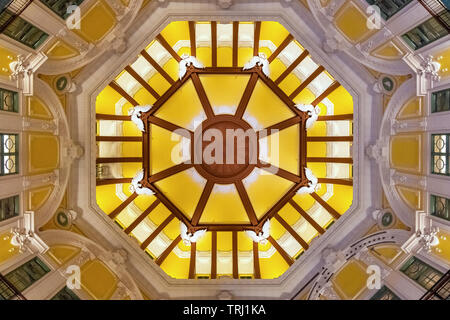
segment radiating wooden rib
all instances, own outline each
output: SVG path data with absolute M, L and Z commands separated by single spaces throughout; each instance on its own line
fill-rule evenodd
M 211 279 L 216 279 L 217 277 L 217 231 L 211 231 L 212 238 L 211 261 Z
M 171 132 L 175 132 L 187 138 L 191 138 L 193 134 L 193 132 L 189 131 L 190 130 L 184 128 L 165 120 L 155 116 L 148 116 L 148 119 L 151 124 L 157 125 L 157 126 L 165 129 Z
M 217 65 L 217 23 L 216 21 L 212 21 L 211 24 L 211 39 L 212 57 L 212 67 L 216 67 Z
M 311 103 L 314 106 L 316 106 L 324 99 L 330 94 L 338 88 L 340 87 L 340 83 L 336 81 L 334 81 L 324 92 Z
M 197 74 L 193 73 L 191 76 L 192 81 L 196 90 L 197 94 L 199 98 L 205 113 L 208 118 L 212 118 L 214 117 L 214 113 L 207 95 L 205 90 Z
M 176 165 L 152 175 L 148 178 L 149 183 L 154 183 L 161 180 L 165 179 L 180 172 L 184 171 L 194 166 L 192 165 L 194 164 L 179 163 L 181 164 Z
M 196 243 L 194 242 L 192 243 L 191 244 L 190 258 L 189 273 L 189 279 L 195 279 L 196 269 Z
M 312 142 L 352 142 L 353 140 L 353 136 L 308 136 L 307 139 L 307 141 Z
M 191 79 L 191 72 L 189 68 L 186 75 L 181 80 L 177 80 L 154 104 L 152 109 L 148 112 L 148 114 L 153 115 L 157 112 L 158 112 L 159 108 L 169 100 L 187 81 Z
M 254 273 L 254 278 L 257 279 L 261 279 L 260 265 L 259 256 L 259 249 L 258 244 L 257 242 L 253 242 L 253 255 Z
M 142 135 L 143 138 L 142 143 L 142 151 L 143 161 L 143 165 L 142 170 L 143 168 L 144 172 L 148 174 L 150 171 L 150 143 L 151 137 L 150 139 L 150 134 L 143 132 Z M 147 129 L 150 130 L 150 128 Z
M 258 224 L 258 220 L 256 216 L 255 212 L 244 185 L 243 186 L 243 182 L 239 180 L 239 181 L 235 182 L 235 185 L 245 209 L 249 219 L 252 225 L 256 225 Z
M 116 157 L 111 157 L 105 158 L 107 157 L 103 158 L 97 158 L 96 161 L 97 164 L 106 163 L 123 163 L 138 162 L 142 162 L 143 158 L 141 157 L 122 157 L 124 158 Z
M 166 49 L 177 62 L 179 62 L 182 60 L 181 58 L 174 50 L 161 34 L 160 33 L 157 37 L 156 35 L 156 40 Z
M 235 117 L 240 118 L 242 118 L 248 105 L 249 101 L 257 83 L 258 79 L 258 75 L 255 73 L 253 73 L 247 85 L 239 104 L 235 114 Z
M 156 260 L 156 264 L 160 266 L 172 251 L 178 244 L 179 243 L 181 239 L 181 235 L 178 235 L 178 237 L 172 241 L 172 242 L 169 246 Z
M 290 99 L 292 100 L 296 97 L 318 76 L 326 69 L 322 66 L 319 66 L 314 72 L 297 87 L 289 96 Z
M 335 163 L 344 163 L 351 164 L 353 163 L 353 159 L 352 158 L 338 157 L 308 157 L 307 160 L 307 162 L 317 162 L 324 163 L 322 162 Z
M 121 121 L 131 121 L 131 116 L 124 115 L 120 115 L 102 114 L 96 114 L 96 120 L 102 120 Z
M 318 117 L 318 121 L 336 121 L 349 120 L 353 120 L 353 114 L 342 114 L 340 115 L 330 115 L 320 116 Z
M 261 131 L 258 132 L 258 137 L 260 138 L 272 134 L 272 131 L 275 130 L 281 131 L 282 130 L 300 123 L 301 119 L 301 117 L 299 116 L 295 116 L 293 117 L 285 120 L 273 125 L 266 128 Z M 263 132 L 267 133 L 265 134 L 267 135 L 263 135 Z
M 142 85 L 142 87 L 146 89 L 155 99 L 159 99 L 160 97 L 160 95 L 137 73 L 131 66 L 127 66 L 126 68 L 125 66 L 125 71 L 126 71 L 137 81 Z
M 130 234 L 149 214 L 159 205 L 160 202 L 157 198 L 143 213 L 126 228 L 125 231 L 126 234 Z
M 316 201 L 330 213 L 336 220 L 340 218 L 342 216 L 333 208 L 325 201 L 318 195 L 315 192 L 310 195 L 316 200 Z
M 306 50 L 305 49 L 296 60 L 273 82 L 278 85 L 298 66 L 309 54 L 310 53 Z
M 259 168 L 264 170 L 268 172 L 295 183 L 300 183 L 301 179 L 300 177 L 288 171 L 278 167 L 271 165 L 264 164 L 259 161 L 257 165 Z
M 277 242 L 272 236 L 269 236 L 268 240 L 275 248 L 280 254 L 283 258 L 288 264 L 290 267 L 294 262 L 293 260 L 286 252 Z
M 196 25 L 195 21 L 189 21 L 189 28 L 190 42 L 191 56 L 196 56 Z
M 155 185 L 151 185 L 151 189 L 155 191 L 155 195 L 168 210 L 179 220 L 185 224 L 188 228 L 192 227 L 190 222 L 179 208 L 172 203 Z
M 147 51 L 143 50 L 142 52 L 141 50 L 141 55 L 152 65 L 155 70 L 159 73 L 172 85 L 176 82 L 175 81 L 159 64 L 149 55 Z
M 175 217 L 175 215 L 173 214 L 171 214 L 159 225 L 141 245 L 141 249 L 144 249 L 148 247 L 148 246 L 156 237 Z
M 140 104 L 132 97 L 121 87 L 114 81 L 113 81 L 108 85 L 112 88 L 123 97 L 131 104 L 134 106 L 138 106 Z
M 274 215 L 274 217 L 289 233 L 293 237 L 294 237 L 297 242 L 302 246 L 304 250 L 307 250 L 309 247 L 308 243 L 288 224 L 278 213 Z
M 290 43 L 290 42 L 294 40 L 294 37 L 290 34 L 289 34 L 278 47 L 271 55 L 268 59 L 269 63 L 270 63 L 286 48 Z
M 117 178 L 113 179 L 97 179 L 96 181 L 96 185 L 98 186 L 116 184 L 120 184 L 131 183 L 132 179 L 133 178 Z
M 192 225 L 195 226 L 197 225 L 200 219 L 206 205 L 209 199 L 209 198 L 214 186 L 214 182 L 208 180 L 204 188 L 193 215 L 191 221 Z
M 253 49 L 254 47 L 253 56 L 258 56 L 259 54 L 259 45 L 261 29 L 261 21 L 258 21 L 254 23 L 254 42 Z
M 141 142 L 143 139 L 143 137 L 141 136 L 96 136 L 96 141 L 103 142 Z
M 117 215 L 121 213 L 138 195 L 135 193 L 134 193 L 131 195 L 115 209 L 108 215 L 109 218 L 114 219 L 118 216 Z
M 239 278 L 238 265 L 238 260 L 239 262 L 238 255 L 238 235 L 237 231 L 233 231 L 232 234 L 232 259 L 233 273 L 233 277 L 234 279 L 238 279 Z
M 306 179 L 305 172 L 304 168 L 307 167 L 307 143 L 305 143 L 307 137 L 306 122 L 306 121 L 305 121 L 299 124 L 299 155 L 299 169 L 300 175 L 302 179 Z
M 318 183 L 332 184 L 343 185 L 352 186 L 353 184 L 353 179 L 342 179 L 324 178 L 319 178 L 318 181 Z
M 289 202 L 289 203 L 305 220 L 315 229 L 321 234 L 323 234 L 325 233 L 325 229 L 320 226 L 311 216 L 298 205 L 295 201 L 291 199 Z
M 239 50 L 238 41 L 239 27 L 239 23 L 238 21 L 234 21 L 233 24 L 233 33 L 232 52 L 232 63 L 233 67 L 237 67 L 238 65 L 238 48 Z

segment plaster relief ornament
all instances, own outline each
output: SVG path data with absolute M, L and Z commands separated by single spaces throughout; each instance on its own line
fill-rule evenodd
M 197 58 L 193 56 L 189 56 L 188 54 L 183 54 L 181 57 L 182 60 L 179 63 L 179 79 L 181 80 L 185 75 L 187 71 L 188 66 L 193 66 L 198 69 L 202 69 L 205 67 L 204 66 Z
M 425 58 L 424 58 L 422 63 L 421 64 L 423 71 L 420 71 L 419 74 L 424 74 L 429 77 L 433 81 L 440 81 L 439 71 L 441 67 L 441 64 L 435 61 L 433 61 L 433 56 L 429 55 Z
M 431 227 L 426 230 L 422 231 L 418 231 L 417 230 L 416 235 L 419 239 L 419 243 L 424 250 L 428 252 L 428 253 L 432 251 L 432 247 L 436 247 L 440 242 L 438 237 L 437 236 L 438 231 L 439 233 L 439 228 L 435 227 Z
M 270 235 L 270 220 L 267 220 L 264 224 L 262 228 L 262 231 L 257 234 L 256 233 L 256 232 L 250 230 L 246 230 L 245 232 L 254 242 L 259 243 L 262 245 L 263 245 L 267 244 L 267 240 Z
M 134 192 L 139 195 L 154 195 L 154 193 L 151 189 L 144 187 L 143 188 L 141 183 L 140 183 L 144 178 L 144 172 L 142 168 L 131 181 L 130 190 L 132 192 Z
M 182 222 L 180 222 L 180 234 L 184 244 L 189 247 L 191 244 L 196 242 L 206 233 L 207 229 L 205 229 L 199 230 L 193 233 L 189 233 L 187 226 Z
M 309 168 L 305 168 L 305 173 L 306 177 L 308 180 L 308 185 L 306 186 L 301 187 L 297 192 L 297 194 L 310 194 L 316 191 L 317 191 L 318 187 L 318 179 L 317 179 Z
M 142 114 L 143 113 L 148 112 L 152 107 L 151 105 L 148 105 L 144 106 L 137 106 L 129 110 L 128 113 L 131 117 L 132 122 L 137 126 L 140 131 L 145 132 L 145 126 L 141 118 Z
M 262 72 L 268 77 L 270 76 L 270 72 L 269 63 L 265 54 L 260 52 L 258 56 L 254 56 L 251 60 L 244 65 L 243 70 L 248 70 L 253 68 L 258 65 L 258 66 L 262 66 Z
M 297 104 L 295 107 L 301 111 L 306 113 L 310 116 L 309 117 L 306 121 L 306 129 L 309 129 L 318 119 L 321 110 L 319 106 L 313 107 L 315 106 L 309 105 Z

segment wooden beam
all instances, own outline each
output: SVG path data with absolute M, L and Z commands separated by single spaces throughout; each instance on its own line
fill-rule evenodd
M 290 42 L 294 40 L 294 37 L 290 34 L 289 34 L 278 47 L 271 55 L 268 59 L 269 63 L 270 63 L 286 48 L 290 43 Z
M 131 116 L 123 115 L 102 114 L 96 114 L 96 120 L 102 120 L 121 121 L 131 121 Z
M 185 137 L 190 139 L 192 137 L 193 133 L 187 129 L 179 126 L 163 119 L 152 115 L 151 115 L 147 117 L 147 118 L 150 123 L 162 128 L 163 128 L 171 132 L 175 132 L 175 131 Z
M 175 216 L 172 214 L 171 214 L 159 225 L 141 245 L 141 249 L 145 249 L 168 224 L 173 220 Z
M 338 88 L 340 87 L 340 83 L 336 81 L 334 81 L 324 92 L 311 103 L 314 106 L 316 106 L 324 99 L 330 94 Z
M 238 21 L 234 21 L 233 24 L 233 31 L 232 50 L 232 65 L 233 67 L 237 67 L 238 65 L 238 51 L 239 47 L 238 42 L 239 26 L 239 22 Z
M 117 178 L 113 179 L 97 179 L 96 181 L 96 185 L 99 186 L 105 185 L 118 184 L 131 183 L 132 179 L 133 178 Z
M 149 83 L 142 78 L 131 66 L 127 66 L 126 68 L 125 66 L 125 71 L 127 71 L 136 81 L 142 85 L 142 87 L 146 89 L 155 99 L 159 99 L 160 97 L 160 95 L 151 87 Z
M 156 40 L 166 49 L 177 62 L 180 62 L 182 60 L 181 58 L 170 45 L 160 33 L 157 37 L 156 35 Z
M 239 75 L 246 74 L 250 74 L 254 73 L 254 70 L 250 69 L 246 70 L 243 70 L 242 67 L 235 67 L 231 66 L 225 67 L 219 67 L 215 66 L 217 67 L 204 67 L 206 68 L 196 70 L 195 73 L 200 74 L 235 74 Z
M 143 213 L 126 228 L 125 231 L 126 234 L 130 234 L 149 214 L 159 205 L 160 202 L 157 198 Z
M 194 166 L 193 165 L 193 164 L 180 163 L 180 164 L 170 167 L 155 174 L 151 175 L 148 179 L 149 183 L 154 183 L 161 180 L 165 179 L 180 172 L 184 171 Z
M 142 136 L 96 136 L 96 141 L 103 142 L 142 142 L 143 138 Z
M 353 159 L 352 158 L 338 157 L 308 157 L 307 160 L 307 162 L 333 163 L 346 163 L 351 164 L 353 163 Z
M 245 89 L 236 111 L 235 116 L 236 117 L 240 119 L 242 118 L 248 105 L 249 101 L 258 81 L 258 74 L 254 73 L 251 76 L 249 81 Z
M 307 250 L 309 247 L 308 243 L 302 238 L 300 236 L 278 213 L 274 215 L 274 218 L 280 223 L 303 248 L 305 250 Z
M 205 113 L 208 118 L 212 118 L 215 116 L 209 100 L 205 90 L 202 84 L 198 75 L 194 73 L 191 76 L 192 81 L 196 90 L 197 94 L 199 98 Z
M 280 131 L 289 127 L 296 125 L 300 123 L 302 119 L 300 116 L 294 116 L 294 117 L 284 120 L 276 124 L 270 126 L 262 130 L 265 130 L 266 136 L 270 135 L 273 130 L 277 130 Z M 258 133 L 258 137 L 260 138 L 262 137 L 266 137 L 261 133 L 265 131 L 259 131 Z
M 159 73 L 172 85 L 176 82 L 175 81 L 159 64 L 149 55 L 147 51 L 143 50 L 142 52 L 141 50 L 141 55 L 152 65 L 155 70 Z
M 342 179 L 324 178 L 319 178 L 318 181 L 318 183 L 332 184 L 343 185 L 352 186 L 353 184 L 353 179 Z
M 106 157 L 104 158 L 97 158 L 96 161 L 97 164 L 104 163 L 123 163 L 138 162 L 142 162 L 143 158 L 141 157 L 121 157 L 123 158 L 117 157 Z
M 195 210 L 191 220 L 192 225 L 195 226 L 198 224 L 205 207 L 209 199 L 209 198 L 214 186 L 214 182 L 208 180 L 203 190 L 200 198 L 198 202 Z
M 195 279 L 196 269 L 196 243 L 192 241 L 191 246 L 190 256 L 189 275 L 189 279 Z
M 259 245 L 257 242 L 253 242 L 253 256 L 254 274 L 254 278 L 257 279 L 261 279 L 260 263 L 259 258 Z
M 250 222 L 254 226 L 258 224 L 258 220 L 256 216 L 255 212 L 244 185 L 242 181 L 240 180 L 236 182 L 235 181 L 235 185 L 245 209 L 248 216 Z
M 308 136 L 307 139 L 307 141 L 312 142 L 352 142 L 353 140 L 353 136 Z
M 191 79 L 191 71 L 192 70 L 188 69 L 186 75 L 180 80 L 178 80 L 172 84 L 172 85 L 161 97 L 161 98 L 156 101 L 153 106 L 147 114 L 149 115 L 153 115 L 158 111 L 160 107 L 166 103 L 172 96 L 174 94 L 189 80 Z
M 322 66 L 319 66 L 314 72 L 297 87 L 289 96 L 290 99 L 293 100 L 299 94 L 318 76 L 326 69 Z
M 289 202 L 290 205 L 312 226 L 321 234 L 323 234 L 325 233 L 325 229 L 320 226 L 306 211 L 304 211 L 292 198 Z
M 123 97 L 132 105 L 134 106 L 138 106 L 140 104 L 132 97 L 121 87 L 113 80 L 109 85 L 112 88 Z
M 191 56 L 197 57 L 196 56 L 196 25 L 195 21 L 189 21 L 189 28 L 190 42 Z
M 315 200 L 331 214 L 336 220 L 340 218 L 341 216 L 341 215 L 317 194 L 318 193 L 313 192 L 311 195 Z
M 291 64 L 289 66 L 274 82 L 278 85 L 298 66 L 309 54 L 310 53 L 306 50 L 305 49 L 296 60 Z
M 134 193 L 131 195 L 123 202 L 108 215 L 109 218 L 114 219 L 135 199 L 138 195 L 135 193 Z
M 254 51 L 253 52 L 253 56 L 258 56 L 259 54 L 259 45 L 261 29 L 261 21 L 258 21 L 254 22 L 254 42 L 253 47 Z
M 353 114 L 342 114 L 340 115 L 332 115 L 320 116 L 318 117 L 318 121 L 336 121 L 349 120 L 353 120 Z
M 216 21 L 212 21 L 211 24 L 211 39 L 212 57 L 212 67 L 217 67 L 217 23 Z
M 151 188 L 155 193 L 155 195 L 168 210 L 179 220 L 185 224 L 188 228 L 192 227 L 190 222 L 179 208 L 172 203 L 156 186 L 152 185 L 151 184 Z
M 268 172 L 295 183 L 300 183 L 302 179 L 298 176 L 288 171 L 269 164 L 264 164 L 260 161 L 258 161 L 258 165 L 257 163 L 258 168 L 262 169 Z
M 271 235 L 268 239 L 269 241 L 281 255 L 283 258 L 287 263 L 290 267 L 294 262 L 294 261 L 287 253 L 277 242 Z
M 239 260 L 238 255 L 238 235 L 237 231 L 233 231 L 232 234 L 232 258 L 233 278 L 235 279 L 239 279 L 238 264 Z
M 166 248 L 164 252 L 155 260 L 156 264 L 160 266 L 171 252 L 177 246 L 181 239 L 181 235 L 178 235 L 178 237 L 172 241 L 168 248 Z
M 211 231 L 212 238 L 211 255 L 211 279 L 216 279 L 217 277 L 217 231 Z

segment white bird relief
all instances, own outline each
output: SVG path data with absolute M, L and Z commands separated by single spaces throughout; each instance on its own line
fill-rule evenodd
M 258 65 L 263 67 L 262 68 L 262 72 L 269 78 L 270 74 L 269 62 L 266 57 L 267 56 L 263 53 L 259 53 L 259 55 L 257 56 L 252 57 L 250 61 L 244 65 L 243 70 L 248 70 L 253 68 Z
M 184 54 L 180 57 L 183 59 L 179 62 L 179 77 L 180 81 L 183 78 L 187 71 L 187 67 L 191 65 L 198 69 L 202 69 L 205 67 L 204 66 L 197 58 L 193 56 L 189 56 L 188 54 Z
M 310 194 L 316 191 L 318 186 L 318 179 L 317 179 L 309 168 L 305 168 L 305 173 L 306 177 L 308 180 L 308 185 L 300 188 L 297 192 L 297 194 Z
M 154 195 L 154 193 L 151 189 L 144 187 L 142 187 L 141 181 L 142 181 L 144 177 L 144 172 L 142 168 L 135 176 L 132 180 L 131 182 L 130 189 L 131 192 L 134 192 L 139 195 Z
M 257 234 L 256 233 L 256 232 L 250 230 L 246 230 L 245 232 L 253 241 L 262 244 L 260 245 L 264 245 L 267 244 L 267 240 L 270 235 L 270 220 L 268 220 L 263 224 L 262 231 Z
M 137 126 L 140 131 L 145 132 L 145 126 L 141 118 L 142 114 L 143 113 L 148 112 L 152 107 L 151 105 L 148 105 L 144 106 L 137 106 L 133 108 L 128 111 L 129 115 L 131 115 L 131 119 L 136 126 Z
M 196 242 L 206 233 L 207 229 L 205 229 L 199 230 L 193 233 L 193 234 L 189 232 L 187 226 L 182 222 L 180 222 L 180 234 L 184 244 L 189 247 L 191 244 Z
M 317 120 L 321 111 L 320 107 L 319 106 L 313 107 L 315 106 L 309 105 L 297 104 L 296 107 L 298 109 L 301 111 L 305 112 L 311 117 L 307 119 L 306 124 L 306 129 L 309 129 Z

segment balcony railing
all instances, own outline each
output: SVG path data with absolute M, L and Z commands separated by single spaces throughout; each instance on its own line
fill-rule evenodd
M 4 299 L 11 300 L 15 299 L 20 300 L 26 300 L 26 299 L 18 289 L 12 284 L 0 273 L 0 300 Z
M 0 34 L 26 9 L 34 0 L 0 0 Z
M 450 270 L 449 270 L 438 281 L 422 296 L 420 300 L 449 300 L 450 298 Z
M 450 22 L 448 13 L 450 10 L 446 4 L 447 2 L 444 3 L 442 0 L 418 0 L 419 3 L 434 17 L 435 17 L 438 22 L 449 32 L 450 32 Z

